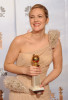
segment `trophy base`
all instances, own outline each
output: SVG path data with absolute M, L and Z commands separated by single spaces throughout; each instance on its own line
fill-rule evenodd
M 44 88 L 42 86 L 41 88 L 38 86 L 34 86 L 36 87 L 31 87 L 30 90 L 32 90 L 34 92 L 39 92 L 44 91 Z

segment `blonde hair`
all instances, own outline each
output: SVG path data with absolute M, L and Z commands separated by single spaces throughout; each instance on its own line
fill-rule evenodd
M 46 7 L 40 4 L 36 4 L 30 9 L 29 16 L 30 16 L 31 11 L 34 9 L 38 8 L 42 9 L 44 13 L 46 18 L 48 18 L 48 11 Z

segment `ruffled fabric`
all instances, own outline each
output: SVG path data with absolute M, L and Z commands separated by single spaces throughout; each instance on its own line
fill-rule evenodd
M 55 48 L 56 45 L 60 36 L 60 32 L 57 30 L 51 30 L 48 32 L 49 40 L 49 41 L 51 48 Z
M 20 93 L 27 93 L 28 94 L 29 93 L 29 89 L 25 87 L 23 83 L 19 80 L 18 81 L 17 77 L 13 76 L 7 76 L 6 78 L 5 76 L 4 83 L 5 87 L 12 91 Z

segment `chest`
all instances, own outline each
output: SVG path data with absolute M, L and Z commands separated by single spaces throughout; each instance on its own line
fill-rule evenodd
M 52 49 L 48 46 L 49 47 L 42 48 L 33 52 L 21 53 L 19 55 L 17 61 L 17 65 L 20 66 L 25 65 L 26 66 L 31 65 L 31 63 L 33 55 L 34 54 L 39 56 L 39 64 L 41 65 L 45 64 L 43 65 L 48 66 L 52 61 Z
M 33 52 L 37 50 L 40 50 L 40 48 L 47 47 L 48 44 L 49 46 L 49 42 L 47 40 L 39 41 L 34 41 L 29 40 L 25 41 L 25 42 L 23 46 L 21 46 L 21 52 L 25 53 L 24 52 L 26 53 L 27 52 Z

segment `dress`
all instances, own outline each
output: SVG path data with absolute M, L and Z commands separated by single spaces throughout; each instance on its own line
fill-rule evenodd
M 38 50 L 31 52 L 23 53 L 19 53 L 19 55 L 17 59 L 17 64 L 16 62 L 17 66 L 25 66 L 26 67 L 31 65 L 31 61 L 33 54 L 35 54 L 39 55 L 40 59 L 39 63 L 41 67 L 42 73 L 41 72 L 40 77 L 41 81 L 46 77 L 47 71 L 49 67 L 49 66 L 51 63 L 53 59 L 53 53 L 52 49 L 55 48 L 56 45 L 59 37 L 59 31 L 57 30 L 52 30 L 48 32 L 49 45 L 45 46 L 44 46 Z M 31 76 L 23 75 L 17 75 L 16 77 L 22 84 L 23 82 L 23 84 L 26 88 L 23 93 L 16 92 L 10 91 L 9 96 L 9 100 L 50 100 L 50 94 L 49 85 L 46 85 L 45 88 L 44 93 L 41 95 L 37 95 L 34 93 L 30 91 L 29 90 L 30 86 L 31 88 Z

